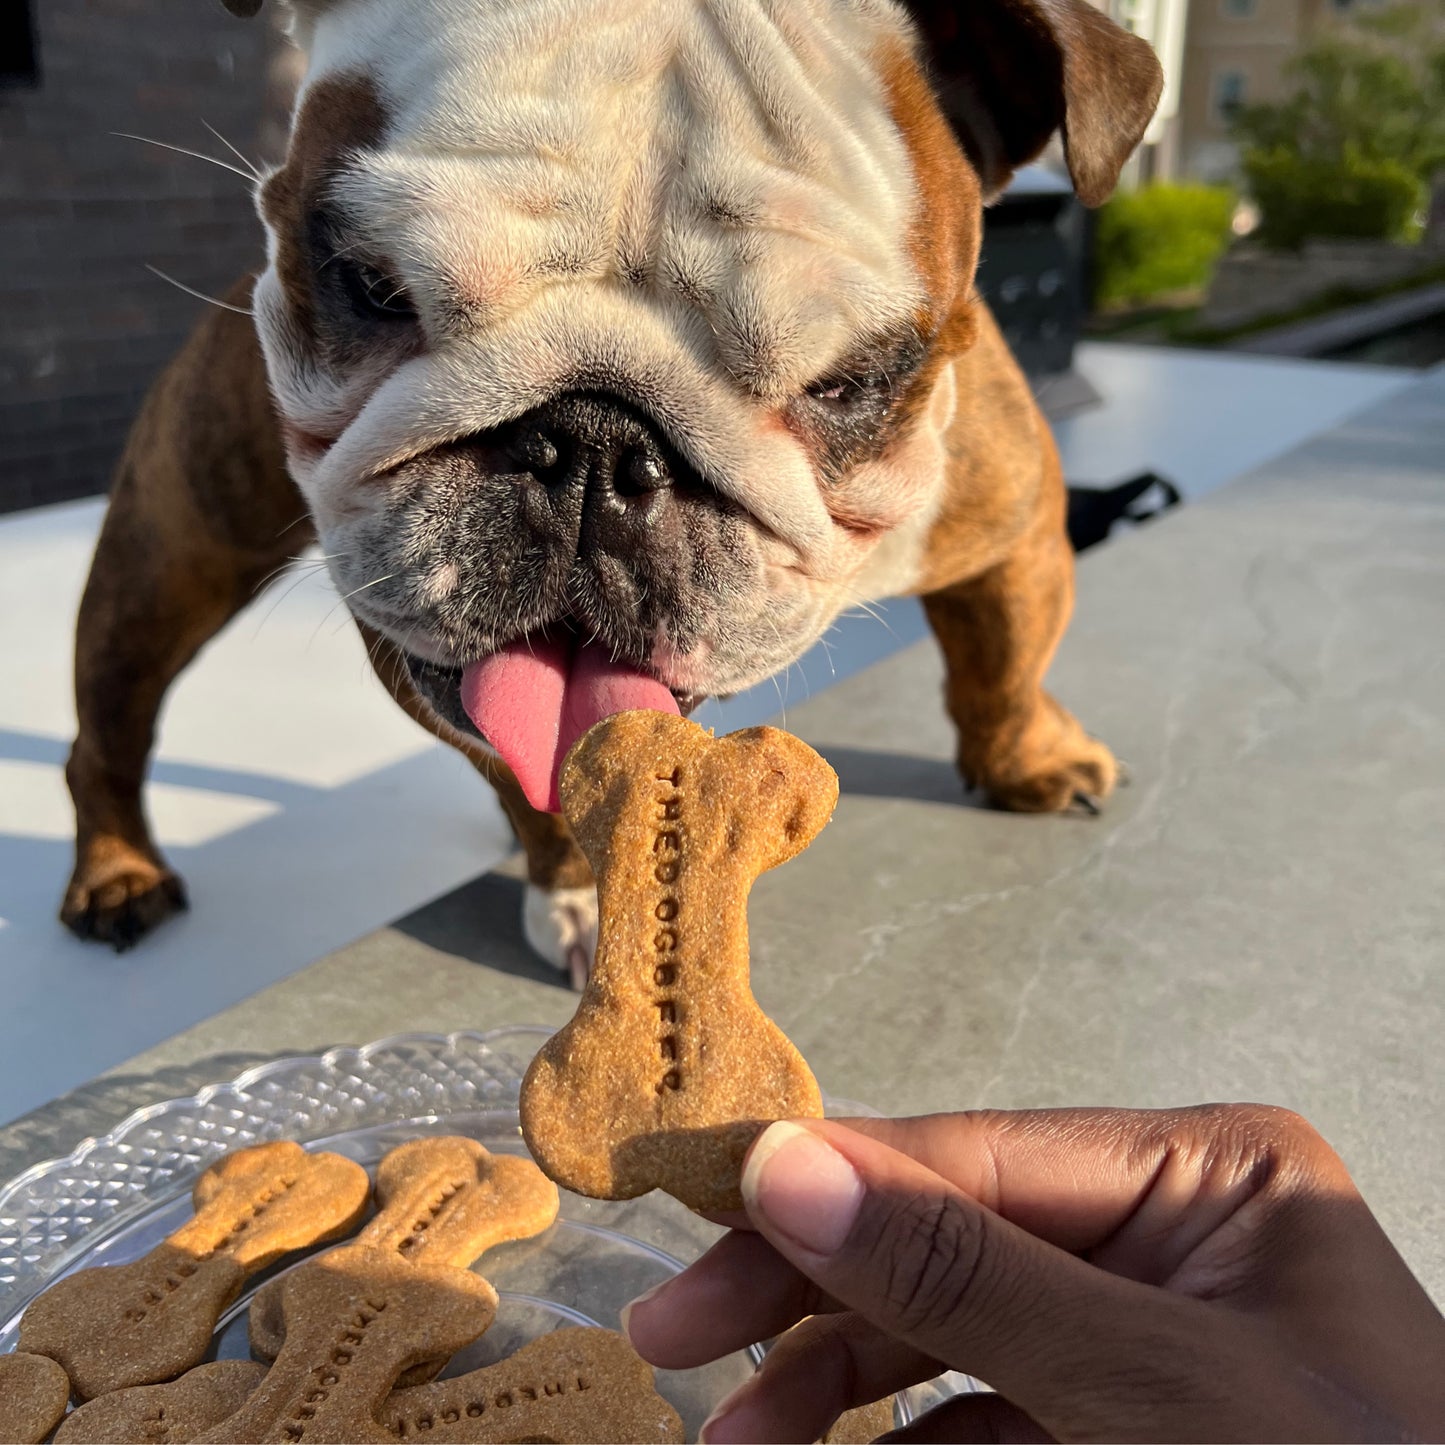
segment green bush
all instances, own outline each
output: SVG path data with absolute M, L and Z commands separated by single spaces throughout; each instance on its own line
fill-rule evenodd
M 1282 249 L 1298 249 L 1309 237 L 1342 237 L 1400 241 L 1411 239 L 1415 218 L 1426 202 L 1426 188 L 1421 178 L 1397 160 L 1365 157 L 1349 146 L 1338 159 L 1302 155 L 1286 145 L 1246 148 L 1241 161 L 1247 184 L 1262 213 L 1257 238 L 1265 245 Z
M 1415 213 L 1424 206 L 1430 177 L 1445 163 L 1445 12 L 1439 0 L 1376 11 L 1358 10 L 1349 26 L 1329 28 L 1286 64 L 1283 77 L 1293 89 L 1280 101 L 1242 107 L 1231 123 L 1248 186 L 1263 213 L 1259 239 L 1272 246 L 1295 249 L 1309 237 L 1352 237 L 1411 240 Z
M 1116 194 L 1099 212 L 1095 243 L 1095 301 L 1102 305 L 1141 302 L 1169 293 L 1205 288 L 1229 239 L 1235 199 L 1227 188 L 1198 185 L 1156 184 L 1134 192 Z

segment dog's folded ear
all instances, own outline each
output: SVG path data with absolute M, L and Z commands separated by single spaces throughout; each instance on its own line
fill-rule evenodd
M 1100 205 L 1112 191 L 1124 162 L 1143 136 L 1160 98 L 1163 72 L 1150 45 L 1115 24 L 1085 0 L 905 0 L 930 48 L 939 97 L 991 199 L 1001 191 L 1016 168 L 1036 156 L 1056 130 L 1062 130 L 1067 162 L 1077 195 L 1088 205 Z

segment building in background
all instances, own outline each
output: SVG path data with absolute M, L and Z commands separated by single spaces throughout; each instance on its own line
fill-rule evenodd
M 1117 22 L 1151 42 L 1165 67 L 1166 83 L 1158 113 L 1124 181 L 1126 185 L 1154 179 L 1231 180 L 1237 172 L 1237 150 L 1229 135 L 1231 112 L 1240 105 L 1281 100 L 1289 90 L 1284 71 L 1290 59 L 1324 28 L 1345 23 L 1362 10 L 1383 8 L 1390 0 L 1093 0 Z
M 4 0 L 0 17 L 0 511 L 101 492 L 106 489 L 126 431 L 150 382 L 191 330 L 204 304 L 148 271 L 152 265 L 200 292 L 215 296 L 262 260 L 262 234 L 247 178 L 200 160 L 114 134 L 124 131 L 242 164 L 207 127 L 207 122 L 252 160 L 274 157 L 294 78 L 293 51 L 267 22 L 241 22 L 203 0 Z
M 262 260 L 262 235 L 246 177 L 163 146 L 201 151 L 243 167 L 208 125 L 253 161 L 277 160 L 300 58 L 269 23 L 240 21 L 201 0 L 0 0 L 0 395 L 0 511 L 103 492 L 143 394 L 193 326 L 204 303 L 158 277 L 152 267 L 211 297 Z M 1228 111 L 1237 104 L 1279 98 L 1285 63 L 1319 29 L 1386 0 L 1094 0 L 1111 17 L 1152 43 L 1165 68 L 1162 104 L 1123 183 L 1186 177 L 1217 179 L 1231 176 L 1237 157 L 1228 136 Z M 149 137 L 161 146 L 123 137 L 117 132 Z M 1052 313 L 1039 326 L 1062 326 Z
M 1153 120 L 1121 183 L 1126 186 L 1154 179 L 1172 179 L 1179 171 L 1179 114 L 1191 9 L 1214 2 L 1205 0 L 1171 0 L 1094 0 L 1117 23 L 1151 43 L 1164 69 L 1164 89 Z

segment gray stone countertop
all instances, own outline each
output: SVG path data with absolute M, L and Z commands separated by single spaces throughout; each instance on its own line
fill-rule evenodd
M 893 1112 L 1082 1104 L 1155 1106 L 1253 1098 L 1299 1109 L 1335 1144 L 1401 1251 L 1437 1299 L 1445 1299 L 1445 959 L 1445 370 L 1205 500 L 1083 559 L 1076 616 L 1050 680 L 1056 693 L 1130 764 L 1135 778 L 1099 819 L 1019 817 L 978 808 L 957 783 L 932 644 L 907 649 L 788 713 L 787 725 L 820 749 L 840 772 L 843 794 L 835 820 L 804 855 L 758 881 L 750 910 L 756 995 L 806 1054 L 827 1091 Z M 565 1021 L 575 1001 L 523 946 L 516 875 L 491 873 L 155 1048 L 0 1132 L 0 1179 L 113 1125 L 132 1108 L 229 1077 L 257 1060 L 402 1032 Z

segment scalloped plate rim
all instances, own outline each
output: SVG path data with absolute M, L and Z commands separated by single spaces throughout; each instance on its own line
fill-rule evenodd
M 485 1031 L 459 1030 L 444 1034 L 426 1031 L 409 1031 L 388 1035 L 361 1045 L 336 1045 L 319 1054 L 289 1055 L 252 1065 L 233 1078 L 207 1085 L 193 1094 L 155 1102 L 132 1111 L 106 1133 L 86 1137 L 68 1154 L 36 1162 L 0 1187 L 0 1216 L 13 1194 L 44 1175 L 81 1162 L 99 1147 L 119 1146 L 131 1130 L 163 1114 L 190 1105 L 203 1108 L 223 1092 L 246 1093 L 251 1085 L 283 1071 L 295 1071 L 307 1065 L 331 1068 L 347 1053 L 361 1060 L 390 1047 L 408 1044 L 439 1045 L 454 1049 L 458 1040 L 465 1039 L 483 1044 L 500 1036 L 522 1034 L 548 1036 L 556 1030 L 546 1025 L 514 1025 Z

